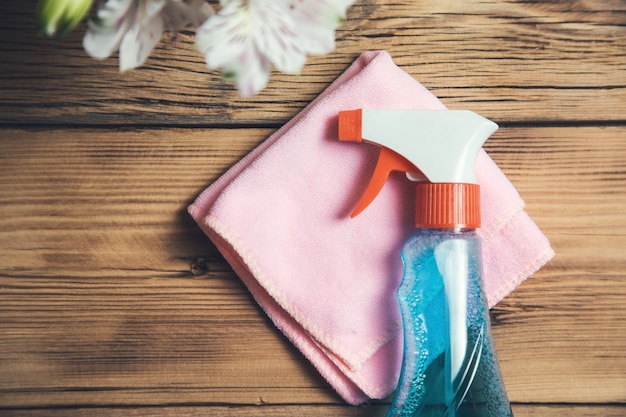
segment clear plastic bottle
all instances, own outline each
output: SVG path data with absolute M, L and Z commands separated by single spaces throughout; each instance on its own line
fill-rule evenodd
M 480 240 L 473 229 L 419 229 L 404 245 L 402 255 L 405 268 L 403 279 L 398 291 L 398 297 L 403 318 L 405 344 L 402 371 L 396 395 L 387 416 L 452 417 L 507 417 L 512 415 L 498 364 L 493 341 L 488 308 L 483 291 L 481 245 Z
M 403 319 L 405 344 L 401 377 L 388 417 L 512 417 L 512 412 L 506 394 L 495 352 L 488 309 L 483 290 L 481 243 L 474 230 L 481 225 L 480 206 L 480 188 L 475 179 L 475 163 L 479 150 L 498 125 L 470 111 L 357 109 L 339 113 L 339 140 L 356 142 L 367 141 L 381 146 L 378 162 L 369 184 L 351 217 L 357 215 L 373 201 L 392 171 L 406 172 L 408 179 L 415 181 L 415 226 L 418 230 L 405 244 L 402 254 L 405 270 L 398 296 Z

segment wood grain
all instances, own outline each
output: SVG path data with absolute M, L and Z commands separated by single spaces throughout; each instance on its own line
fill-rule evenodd
M 336 51 L 321 57 L 310 57 L 300 76 L 273 73 L 268 87 L 256 97 L 243 98 L 215 72 L 206 68 L 190 33 L 181 33 L 176 43 L 165 37 L 142 69 L 119 74 L 116 57 L 97 62 L 87 57 L 80 44 L 84 27 L 62 40 L 44 38 L 34 27 L 35 0 L 4 3 L 0 23 L 0 135 L 0 416 L 275 416 L 314 415 L 359 417 L 385 415 L 389 400 L 349 408 L 292 345 L 276 330 L 214 247 L 185 211 L 188 204 L 210 183 L 318 95 L 364 50 L 387 49 L 398 64 L 453 108 L 470 108 L 502 125 L 485 147 L 527 201 L 526 209 L 551 242 L 558 256 L 492 310 L 495 338 L 507 388 L 516 417 L 558 415 L 594 417 L 622 417 L 626 410 L 626 129 L 626 2 L 619 0 L 487 0 L 463 3 L 451 0 L 395 1 L 358 0 L 349 10 L 347 22 L 337 31 Z
M 260 405 L 243 407 L 211 406 L 153 407 L 129 408 L 82 408 L 43 410 L 11 410 L 6 412 L 5 417 L 77 417 L 97 415 L 103 417 L 150 417 L 161 416 L 184 417 L 204 417 L 208 415 L 214 415 L 222 417 L 282 417 L 322 415 L 326 417 L 384 417 L 387 410 L 386 405 L 376 405 L 360 407 L 317 405 L 302 405 L 270 406 Z M 581 406 L 567 407 L 560 405 L 513 405 L 513 411 L 516 417 L 543 417 L 553 415 L 566 415 L 570 417 L 623 417 L 624 408 L 617 406 Z
M 202 403 L 229 404 L 341 404 L 340 400 L 292 346 L 272 326 L 213 247 L 186 215 L 185 206 L 210 182 L 271 132 L 267 129 L 239 129 L 235 147 L 230 129 L 166 129 L 88 130 L 5 129 L 0 144 L 0 266 L 0 369 L 0 407 L 78 407 L 85 402 L 97 407 Z M 613 211 L 626 203 L 624 127 L 592 128 L 504 128 L 491 140 L 487 150 L 520 190 L 538 224 L 547 231 L 559 256 L 493 310 L 496 341 L 509 394 L 514 403 L 617 403 L 626 401 L 626 342 L 615 334 L 626 334 L 626 289 L 624 283 L 626 232 L 622 211 Z M 602 147 L 590 146 L 600 134 L 604 137 Z M 610 190 L 603 188 L 610 176 Z M 601 199 L 609 191 L 612 199 Z
M 157 416 L 190 417 L 213 415 L 223 417 L 273 417 L 316 416 L 321 415 L 329 417 L 384 417 L 388 407 L 384 403 L 361 407 L 353 407 L 334 405 L 309 405 L 303 406 L 297 405 L 271 406 L 259 404 L 255 406 L 238 407 L 220 406 L 144 407 L 138 408 L 62 408 L 50 410 L 12 410 L 7 412 L 6 417 L 54 417 L 58 416 L 67 417 L 74 417 L 91 416 L 95 414 L 104 417 L 153 417 Z M 618 406 L 564 406 L 528 405 L 513 405 L 513 411 L 516 417 L 543 417 L 553 415 L 566 415 L 570 417 L 623 417 L 624 409 Z
M 192 34 L 180 34 L 177 42 L 163 40 L 142 69 L 119 74 L 116 57 L 103 61 L 91 60 L 82 49 L 81 40 L 84 27 L 62 40 L 47 39 L 35 32 L 32 12 L 36 1 L 9 2 L 0 16 L 0 37 L 12 40 L 0 45 L 0 122 L 16 124 L 64 124 L 109 125 L 116 124 L 217 126 L 227 124 L 278 125 L 285 122 L 321 92 L 364 50 L 387 49 L 398 65 L 414 76 L 452 108 L 470 108 L 500 123 L 584 121 L 588 123 L 624 121 L 626 87 L 626 4 L 621 0 L 587 1 L 484 1 L 468 4 L 450 0 L 384 2 L 369 0 L 359 1 L 349 9 L 347 23 L 338 30 L 336 52 L 320 57 L 311 57 L 299 76 L 273 73 L 267 89 L 253 98 L 240 98 L 231 85 L 222 81 L 218 72 L 206 68 L 202 57 L 194 48 Z

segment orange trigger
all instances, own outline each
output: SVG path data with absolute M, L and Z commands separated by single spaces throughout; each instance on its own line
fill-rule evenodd
M 375 170 L 365 191 L 351 215 L 351 219 L 355 217 L 363 211 L 376 197 L 383 187 L 389 175 L 393 171 L 399 171 L 407 173 L 420 171 L 411 162 L 399 154 L 385 147 L 381 147 Z

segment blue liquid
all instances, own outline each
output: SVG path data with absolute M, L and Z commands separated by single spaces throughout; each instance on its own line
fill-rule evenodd
M 395 397 L 387 416 L 452 417 L 513 417 L 500 372 L 493 341 L 488 309 L 482 287 L 482 264 L 480 238 L 472 231 L 433 230 L 420 230 L 405 243 L 402 254 L 405 270 L 403 280 L 397 293 L 403 318 L 405 347 L 401 376 Z

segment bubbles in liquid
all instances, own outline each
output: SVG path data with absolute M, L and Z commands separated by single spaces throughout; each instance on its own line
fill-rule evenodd
M 476 235 L 463 236 L 453 232 L 429 232 L 415 234 L 408 242 L 403 249 L 403 260 L 405 264 L 405 275 L 398 291 L 398 297 L 402 313 L 405 332 L 405 353 L 400 381 L 395 398 L 387 416 L 442 417 L 510 417 L 512 414 L 501 377 L 493 343 L 487 308 L 482 290 L 480 244 Z M 463 276 L 467 276 L 467 345 L 464 362 L 457 377 L 452 381 L 448 352 L 451 344 L 456 342 L 450 336 L 444 280 L 434 260 L 434 248 L 444 240 L 450 238 L 466 240 L 469 271 L 465 271 Z

